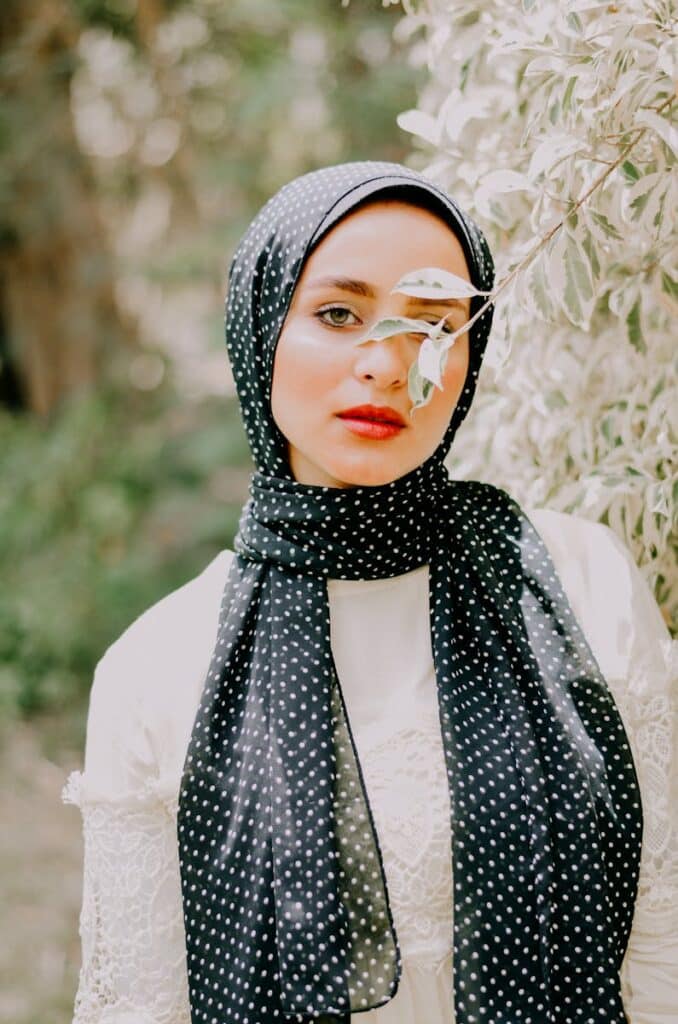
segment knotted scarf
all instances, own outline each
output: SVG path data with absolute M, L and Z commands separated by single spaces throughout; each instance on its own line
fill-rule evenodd
M 606 1024 L 625 1021 L 618 974 L 631 927 L 639 867 L 642 821 L 638 783 L 622 720 L 540 536 L 515 500 L 494 484 L 451 479 L 442 462 L 473 397 L 492 318 L 491 306 L 470 329 L 468 375 L 443 440 L 432 456 L 406 475 L 384 485 L 337 488 L 302 484 L 290 472 L 285 441 L 270 413 L 271 378 L 276 343 L 305 260 L 325 232 L 362 201 L 384 195 L 424 203 L 444 218 L 461 242 L 474 286 L 487 292 L 493 283 L 493 261 L 482 233 L 449 195 L 422 175 L 394 162 L 360 161 L 322 168 L 285 184 L 261 209 L 236 247 L 229 273 L 225 339 L 255 466 L 221 602 L 216 643 L 190 737 L 180 789 L 177 827 L 192 1024 L 269 1024 L 274 1021 L 342 1021 L 396 998 L 402 964 L 377 834 L 331 648 L 327 579 L 372 579 L 400 575 L 428 563 L 432 651 L 451 808 L 454 1006 L 458 1024 Z

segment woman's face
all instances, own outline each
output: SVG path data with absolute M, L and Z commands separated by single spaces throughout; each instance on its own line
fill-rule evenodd
M 408 416 L 413 404 L 408 392 L 408 373 L 425 335 L 403 334 L 357 344 L 372 323 L 387 316 L 404 316 L 436 322 L 447 315 L 446 325 L 453 331 L 469 318 L 469 300 L 422 300 L 391 291 L 401 277 L 418 268 L 436 266 L 470 281 L 469 270 L 460 244 L 450 227 L 430 211 L 399 200 L 376 200 L 346 216 L 325 236 L 306 261 L 276 347 L 272 383 L 272 412 L 275 422 L 288 441 L 289 462 L 294 478 L 301 483 L 336 487 L 373 486 L 391 482 L 417 467 L 433 453 L 442 439 L 463 388 L 469 360 L 468 333 L 461 335 L 450 349 L 442 379 L 443 390 L 434 389 L 429 403 Z M 404 425 L 396 429 L 380 428 L 340 415 L 347 410 L 366 405 L 389 408 L 401 416 Z

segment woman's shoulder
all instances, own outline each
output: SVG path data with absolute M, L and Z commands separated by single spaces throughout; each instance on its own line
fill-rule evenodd
M 230 549 L 223 549 L 196 575 L 149 606 L 129 624 L 105 650 L 96 666 L 90 694 L 90 711 L 115 700 L 140 714 L 143 704 L 155 698 L 171 702 L 175 694 L 184 690 L 209 662 L 217 631 L 221 600 L 233 553 Z
M 596 654 L 609 674 L 620 679 L 641 672 L 658 680 L 666 679 L 667 661 L 675 660 L 676 648 L 651 589 L 629 548 L 610 526 L 575 514 L 544 508 L 525 508 L 524 512 L 541 537 L 551 557 L 573 610 Z
M 198 573 L 186 582 L 157 600 L 136 617 L 110 645 L 104 652 L 97 667 L 122 663 L 139 655 L 146 657 L 161 657 L 164 653 L 170 660 L 177 649 L 185 648 L 186 643 L 198 638 L 203 629 L 209 631 L 213 620 L 216 628 L 220 601 L 233 553 L 230 549 L 223 549 Z
M 233 552 L 224 548 L 195 576 L 154 603 L 133 620 L 105 651 L 96 666 L 90 691 L 86 733 L 85 770 L 86 790 L 90 797 L 117 796 L 142 789 L 147 779 L 166 774 L 173 786 L 182 745 L 185 741 L 216 639 L 221 600 Z

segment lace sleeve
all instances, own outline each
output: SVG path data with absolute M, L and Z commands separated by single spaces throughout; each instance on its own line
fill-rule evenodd
M 72 1024 L 186 1024 L 190 1022 L 173 798 L 162 799 L 157 785 L 149 784 L 146 792 L 114 801 L 88 797 L 86 775 L 76 770 L 70 774 L 62 792 L 62 802 L 77 804 L 82 812 L 84 849 L 82 905 L 79 924 L 82 958 Z
M 129 683 L 134 677 L 119 664 L 104 672 L 100 661 L 90 696 L 84 771 L 71 771 L 61 793 L 62 802 L 80 807 L 83 827 L 83 884 L 79 928 L 82 958 L 72 1024 L 190 1024 L 176 829 L 176 779 L 159 777 L 148 758 L 141 721 Z

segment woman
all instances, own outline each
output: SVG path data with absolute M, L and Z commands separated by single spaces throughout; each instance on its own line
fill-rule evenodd
M 668 758 L 657 775 L 642 733 L 651 700 L 661 728 L 672 729 L 669 682 L 675 651 L 653 598 L 625 548 L 608 527 L 547 510 L 524 512 L 503 490 L 482 482 L 450 480 L 442 462 L 472 401 L 493 313 L 479 293 L 467 300 L 427 302 L 393 289 L 412 270 L 436 265 L 488 293 L 494 280 L 491 256 L 479 230 L 441 189 L 398 163 L 358 162 L 321 169 L 291 181 L 261 209 L 236 248 L 229 274 L 226 339 L 242 413 L 256 467 L 232 552 L 224 551 L 194 580 L 149 609 L 109 649 L 97 667 L 90 703 L 84 773 L 74 772 L 63 798 L 80 804 L 85 818 L 85 884 L 82 915 L 83 959 L 75 1022 L 259 1024 L 276 1020 L 373 1021 L 377 1024 L 675 1021 L 678 938 L 674 919 L 675 865 L 664 842 L 674 827 L 653 808 L 669 792 Z M 440 388 L 414 412 L 407 382 L 423 335 L 369 336 L 376 320 L 402 316 L 469 329 L 450 347 Z M 661 865 L 646 822 L 663 824 Z

